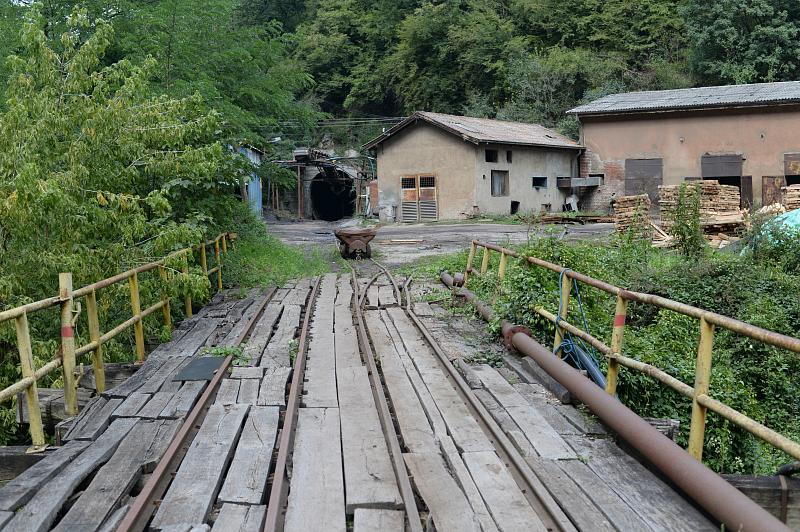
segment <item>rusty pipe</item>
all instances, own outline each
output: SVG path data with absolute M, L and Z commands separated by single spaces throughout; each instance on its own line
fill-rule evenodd
M 606 424 L 669 478 L 690 497 L 712 515 L 732 530 L 757 531 L 789 531 L 788 527 L 722 478 L 700 462 L 628 408 L 529 336 L 521 332 L 513 333 L 513 325 L 503 320 L 502 328 L 503 334 L 512 333 L 511 343 L 520 352 L 530 357 L 547 373 L 566 388 Z M 462 289 L 457 293 L 472 302 L 477 301 L 477 296 L 468 290 Z M 452 277 L 443 273 L 440 278 L 448 286 L 447 280 L 452 281 Z M 489 316 L 495 317 L 491 310 L 487 308 Z

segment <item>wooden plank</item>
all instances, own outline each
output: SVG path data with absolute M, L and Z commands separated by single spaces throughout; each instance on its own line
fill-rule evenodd
M 181 420 L 164 419 L 159 425 L 158 431 L 152 442 L 144 452 L 142 460 L 142 467 L 143 473 L 147 474 L 152 473 L 177 432 L 180 428 L 181 424 Z
M 434 400 L 454 441 L 462 452 L 492 451 L 493 447 L 464 402 L 460 397 L 420 334 L 400 308 L 389 308 L 388 313 L 397 329 L 409 355 L 418 369 L 423 381 Z
M 115 532 L 129 509 L 131 505 L 127 504 L 122 506 L 114 512 L 112 514 L 105 522 L 99 532 Z
M 404 532 L 405 519 L 405 515 L 403 511 L 379 509 L 371 509 L 359 508 L 355 510 L 353 524 L 353 532 Z
M 397 485 L 391 461 L 379 418 L 366 368 L 360 367 L 337 368 L 337 380 L 339 396 L 346 502 L 346 511 L 350 515 L 357 507 L 399 509 L 403 504 Z
M 180 357 L 185 358 L 194 357 L 205 344 L 208 338 L 220 326 L 221 321 L 217 319 L 205 318 L 199 321 L 185 334 L 176 341 L 164 345 L 162 351 L 171 357 Z
M 337 408 L 301 408 L 298 413 L 298 418 L 293 458 L 293 470 L 284 527 L 285 532 L 304 532 L 317 530 L 334 532 L 346 530 L 344 491 L 340 437 L 339 412 Z
M 177 393 L 175 393 L 160 413 L 158 417 L 163 418 L 183 418 L 187 416 L 207 385 L 207 381 L 186 381 Z
M 577 457 L 574 452 L 554 429 L 550 426 L 542 415 L 495 369 L 487 365 L 479 365 L 472 368 L 487 390 L 495 399 L 505 409 L 540 456 L 551 459 L 568 459 Z
M 523 457 L 534 456 L 539 456 L 528 439 L 511 417 L 507 411 L 499 404 L 489 392 L 483 389 L 474 390 L 474 393 L 489 412 Z
M 781 520 L 782 500 L 784 493 L 782 486 L 782 480 L 786 482 L 786 525 L 793 530 L 800 529 L 800 478 L 772 476 L 760 476 L 723 474 L 724 479 L 753 500 L 777 518 Z
M 512 385 L 547 421 L 550 426 L 560 435 L 571 434 L 580 434 L 584 433 L 572 423 L 556 408 L 556 399 L 549 400 L 548 398 L 553 396 L 540 385 L 535 385 L 522 383 Z M 569 404 L 564 407 L 570 408 Z
M 70 417 L 65 412 L 64 394 L 63 389 L 37 388 L 37 393 L 39 400 L 40 412 L 43 424 L 46 429 L 52 430 L 56 424 Z M 24 392 L 17 394 L 17 402 L 16 415 L 17 423 L 29 424 L 29 418 L 27 404 Z M 77 404 L 79 410 L 83 410 L 93 396 L 92 390 L 79 387 L 77 390 Z
M 284 305 L 283 312 L 281 315 L 278 325 L 264 350 L 258 366 L 265 367 L 287 366 L 290 365 L 289 353 L 290 351 L 290 345 L 295 336 L 300 324 L 301 311 L 301 307 L 296 305 Z
M 151 394 L 142 393 L 138 392 L 134 392 L 123 401 L 112 414 L 112 418 L 132 417 L 136 417 L 136 415 L 141 409 L 151 398 Z
M 404 368 L 386 327 L 378 312 L 365 312 L 365 319 L 375 352 L 381 363 L 381 369 L 389 400 L 399 427 L 402 441 L 408 450 L 412 452 L 434 452 L 438 449 L 433 430 L 429 422 L 424 409 Z
M 244 348 L 242 365 L 253 366 L 257 366 L 260 362 L 263 352 L 272 336 L 274 327 L 280 318 L 283 311 L 283 305 L 271 301 L 266 307 L 261 317 L 258 321 Z M 234 371 L 239 368 L 234 368 Z
M 378 293 L 379 305 L 384 308 L 388 307 L 397 306 L 397 302 L 393 288 L 391 285 L 383 285 L 378 288 Z
M 419 493 L 430 511 L 437 530 L 446 531 L 472 531 L 479 532 L 481 527 L 465 496 L 454 479 L 450 475 L 439 453 L 408 453 L 403 455 L 406 464 L 411 474 L 411 478 Z
M 151 353 L 147 359 L 133 376 L 129 378 L 119 385 L 104 392 L 102 396 L 109 397 L 119 397 L 126 398 L 136 391 L 153 375 L 157 372 L 163 363 L 164 359 L 163 357 Z
M 308 297 L 312 285 L 310 279 L 305 278 L 300 280 L 299 279 L 297 286 L 289 291 L 283 300 L 284 305 L 289 305 L 304 306 Z
M 89 441 L 72 441 L 52 452 L 48 452 L 45 457 L 27 469 L 15 478 L 0 488 L 0 510 L 7 511 L 14 511 L 30 500 L 38 489 L 61 471 L 91 443 Z
M 378 309 L 379 307 L 378 290 L 378 286 L 373 283 L 367 290 L 366 304 L 368 309 Z
M 147 419 L 155 419 L 159 417 L 161 413 L 174 396 L 174 393 L 170 391 L 159 391 L 152 395 L 150 399 L 144 407 L 138 412 L 137 417 Z
M 286 406 L 286 390 L 287 382 L 291 373 L 291 368 L 285 367 L 269 368 L 261 381 L 257 403 L 260 406 Z
M 338 402 L 336 388 L 335 363 L 334 343 L 334 300 L 336 292 L 336 275 L 331 274 L 324 276 L 320 289 L 320 293 L 316 301 L 311 328 L 311 338 L 308 349 L 305 375 L 304 394 L 302 401 L 303 406 L 310 407 L 338 407 Z
M 202 425 L 186 454 L 170 487 L 159 506 L 151 526 L 157 528 L 188 523 L 204 523 L 222 483 L 224 473 L 234 453 L 235 443 L 239 437 L 249 407 L 245 405 L 223 405 L 215 404 L 210 407 Z
M 234 367 L 231 371 L 230 378 L 237 379 L 260 379 L 264 376 L 265 368 L 257 367 Z
M 215 400 L 215 404 L 232 404 L 236 403 L 238 397 L 241 381 L 238 379 L 230 379 L 226 378 L 221 381 L 217 393 Z
M 59 532 L 78 530 L 96 530 L 117 507 L 124 496 L 128 494 L 133 486 L 142 475 L 142 462 L 146 452 L 154 440 L 163 421 L 139 420 L 132 430 L 135 437 L 127 438 L 123 440 L 107 463 L 98 471 L 93 480 L 54 529 Z
M 0 511 L 0 528 L 1 530 L 4 526 L 4 525 L 10 521 L 14 514 L 14 512 L 10 511 Z
M 218 498 L 221 502 L 256 504 L 263 502 L 273 451 L 277 436 L 279 416 L 279 407 L 252 407 L 246 421 L 232 461 Z
M 260 290 L 252 295 L 254 297 L 248 297 L 249 303 L 242 313 L 241 317 L 237 318 L 233 326 L 223 339 L 218 345 L 223 346 L 233 346 L 237 345 L 239 336 L 246 330 L 250 321 L 259 309 L 259 305 L 258 302 L 262 300 L 263 295 Z
M 30 453 L 27 451 L 31 448 L 27 445 L 11 445 L 7 446 L 0 446 L 0 488 L 6 483 L 14 479 L 50 454 L 56 451 L 56 448 L 48 448 L 50 452 Z
M 245 404 L 256 405 L 258 398 L 260 382 L 254 379 L 242 379 L 241 382 L 238 396 L 236 402 L 240 404 Z
M 448 432 L 443 418 L 420 374 L 409 355 L 397 329 L 386 311 L 382 310 L 380 313 L 407 376 L 413 386 L 415 394 L 418 396 L 430 425 L 433 429 L 434 435 L 446 435 Z
M 108 427 L 111 421 L 111 417 L 114 412 L 124 401 L 120 398 L 113 398 L 106 401 L 101 407 L 93 409 L 90 413 L 81 417 L 81 422 L 75 425 L 74 429 L 69 432 L 66 439 L 71 439 L 94 440 Z
M 161 366 L 138 390 L 140 392 L 153 394 L 160 390 L 165 381 L 170 375 L 174 373 L 177 367 L 185 362 L 185 359 L 181 357 L 173 357 L 165 360 Z
M 605 482 L 607 488 L 613 491 L 624 501 L 654 530 L 716 530 L 716 528 L 691 505 L 638 462 L 623 452 L 612 442 L 604 440 L 591 440 L 578 436 L 565 436 L 568 442 L 585 461 L 592 471 Z
M 58 475 L 47 482 L 14 517 L 4 530 L 12 532 L 41 532 L 49 529 L 64 503 L 78 485 L 98 467 L 107 461 L 115 451 L 119 443 L 124 439 L 138 420 L 132 419 L 118 419 L 113 422 L 105 432 L 76 458 L 60 471 Z
M 255 506 L 225 503 L 222 508 L 212 529 L 212 532 L 261 532 L 261 524 L 264 519 L 266 511 L 266 506 L 262 505 Z
M 605 517 L 607 521 L 613 524 L 619 531 L 636 530 L 646 530 L 650 529 L 634 510 L 614 492 L 585 464 L 579 460 L 568 460 L 555 462 L 581 490 L 586 496 L 560 500 L 574 500 L 577 506 L 578 502 L 587 498 L 594 504 Z M 570 506 L 570 508 L 562 507 L 566 513 L 574 512 L 575 506 Z M 554 472 L 550 472 L 555 480 L 562 478 Z M 595 523 L 602 523 L 600 519 Z
M 481 525 L 483 532 L 498 532 L 497 526 L 486 506 L 485 502 L 472 478 L 452 440 L 449 436 L 440 437 L 441 453 L 450 470 L 452 475 L 464 493 L 476 517 Z
M 86 425 L 90 423 L 90 418 L 101 410 L 107 403 L 109 399 L 102 396 L 95 396 L 77 416 L 72 421 L 71 427 L 64 436 L 62 440 L 67 441 L 75 438 Z
M 170 392 L 174 393 L 178 391 L 182 385 L 184 381 L 177 380 L 173 380 L 182 369 L 189 364 L 191 360 L 190 358 L 184 358 L 167 376 L 159 389 L 160 392 Z
M 547 528 L 534 511 L 508 471 L 494 452 L 469 452 L 462 455 L 464 461 L 489 510 L 500 530 L 525 530 L 546 532 Z

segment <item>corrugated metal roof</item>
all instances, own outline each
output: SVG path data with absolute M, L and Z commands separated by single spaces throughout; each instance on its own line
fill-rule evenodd
M 774 103 L 789 103 L 800 102 L 800 81 L 781 82 L 707 87 L 683 89 L 621 93 L 606 96 L 587 104 L 573 108 L 567 113 L 579 115 L 628 113 L 637 112 L 700 109 L 707 108 L 720 108 L 736 106 L 759 106 Z
M 421 120 L 444 129 L 449 132 L 460 136 L 465 140 L 476 144 L 487 143 L 525 145 L 545 147 L 578 149 L 582 147 L 578 143 L 569 138 L 538 124 L 506 121 L 418 111 L 371 141 L 363 145 L 367 149 L 372 148 L 416 121 Z

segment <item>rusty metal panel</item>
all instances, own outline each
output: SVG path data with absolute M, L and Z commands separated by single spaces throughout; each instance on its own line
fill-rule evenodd
M 742 176 L 740 184 L 740 208 L 750 208 L 753 203 L 753 195 L 752 176 Z
M 703 178 L 726 177 L 742 176 L 743 159 L 741 154 L 727 154 L 725 155 L 703 155 L 701 158 L 701 174 Z
M 781 189 L 785 184 L 785 176 L 762 176 L 762 205 L 771 205 L 775 203 L 782 203 L 782 193 Z
M 800 153 L 784 153 L 784 175 L 800 175 Z
M 658 200 L 658 186 L 662 184 L 663 159 L 658 158 L 651 159 L 625 159 L 625 195 L 630 196 L 643 194 L 647 193 L 654 205 Z

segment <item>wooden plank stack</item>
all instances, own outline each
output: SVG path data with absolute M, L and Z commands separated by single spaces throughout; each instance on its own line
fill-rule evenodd
M 800 208 L 800 185 L 791 185 L 782 188 L 783 196 L 783 202 L 787 210 L 792 210 Z
M 649 220 L 649 211 L 651 206 L 651 202 L 647 194 L 619 197 L 614 203 L 614 218 L 615 228 L 617 232 L 625 232 L 633 228 L 642 233 L 649 233 L 650 229 Z
M 700 193 L 700 213 L 701 225 L 707 230 L 721 231 L 734 229 L 744 222 L 744 216 L 740 208 L 740 193 L 737 187 L 729 185 L 721 185 L 717 180 L 705 180 L 687 183 L 686 194 L 689 198 L 699 187 Z M 663 228 L 668 231 L 673 224 L 678 204 L 681 185 L 660 185 L 659 190 L 659 203 Z

